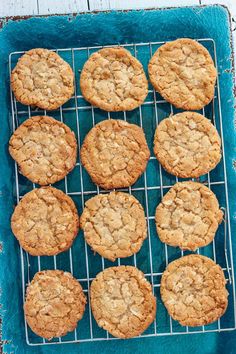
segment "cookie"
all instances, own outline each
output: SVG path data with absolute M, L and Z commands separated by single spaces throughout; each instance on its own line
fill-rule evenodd
M 205 174 L 214 169 L 221 159 L 221 140 L 216 129 L 209 120 L 202 115 L 195 112 L 182 112 L 161 121 L 156 130 L 154 140 L 154 152 L 156 157 L 167 172 L 176 176 L 185 178 L 192 177 L 198 177 Z
M 152 289 L 151 285 L 146 279 L 141 271 L 134 267 L 130 266 L 119 266 L 117 267 L 110 267 L 99 273 L 93 281 L 90 288 L 91 307 L 95 319 L 99 327 L 101 327 L 106 330 L 115 337 L 122 338 L 129 338 L 137 336 L 144 332 L 154 320 L 156 315 L 156 299 L 152 293 Z
M 55 337 L 63 336 L 75 329 L 78 321 L 82 319 L 85 310 L 86 302 L 86 298 L 80 284 L 70 273 L 57 270 L 46 270 L 36 273 L 33 279 L 27 288 L 26 297 L 24 308 L 27 323 L 34 333 L 49 340 Z
M 70 65 L 66 62 L 56 53 L 47 49 L 36 48 L 28 51 L 19 59 L 11 75 L 11 86 L 17 100 L 23 104 L 27 105 L 36 106 L 42 109 L 51 110 L 57 109 L 59 107 L 70 99 L 74 92 L 74 75 Z
M 225 287 L 226 282 L 222 268 L 209 258 L 201 255 L 193 254 L 178 259 L 170 263 L 162 275 L 160 292 L 162 300 L 168 312 L 173 319 L 177 321 L 183 326 L 189 326 L 194 327 L 208 324 L 213 322 L 220 318 L 226 311 L 228 303 L 228 292 Z
M 162 45 L 155 53 L 149 62 L 148 69 L 150 80 L 156 91 L 158 91 L 163 97 L 167 101 L 171 103 L 178 108 L 181 108 L 187 110 L 199 110 L 209 103 L 213 99 L 217 73 L 211 56 L 205 47 L 196 41 L 188 38 L 183 38 Z
M 142 245 L 144 240 L 147 236 L 147 230 L 145 214 L 142 206 L 136 198 L 126 193 L 120 192 L 112 192 L 109 194 L 100 194 L 88 200 L 85 204 L 85 208 L 81 216 L 80 223 L 82 229 L 83 229 L 86 242 L 90 245 L 93 250 L 109 260 L 114 261 L 118 258 L 123 258 L 128 257 L 138 252 Z
M 214 193 L 204 185 L 196 182 L 189 181 L 177 183 L 168 191 L 158 206 L 156 210 L 155 218 L 158 235 L 161 241 L 171 246 L 178 247 L 182 249 L 195 251 L 199 247 L 207 246 L 212 241 L 215 236 L 217 229 L 223 218 L 223 213 L 219 208 L 219 203 Z
M 121 47 L 115 47 L 113 48 L 104 48 L 91 55 L 84 65 L 80 78 L 80 83 L 81 91 L 85 99 L 95 106 L 107 111 L 127 111 L 132 110 L 140 106 L 144 101 L 148 93 L 148 83 L 141 63 L 136 58 L 131 55 L 129 51 Z
M 93 181 L 95 183 L 105 189 L 109 189 L 127 187 L 135 183 L 136 181 L 145 170 L 150 154 L 144 134 L 143 129 L 136 125 L 120 120 L 109 119 L 97 124 L 88 133 L 83 143 L 81 150 L 81 162 L 89 174 Z
M 45 256 L 55 255 L 66 250 L 71 247 L 72 243 L 78 232 L 79 226 L 79 219 L 76 207 L 72 199 L 60 190 L 52 187 L 42 187 L 38 189 L 35 189 L 25 195 L 15 209 L 11 219 L 11 227 L 14 234 L 23 249 L 34 256 L 38 256 L 47 255 Z
M 20 172 L 26 177 L 33 182 L 42 185 L 46 185 L 54 183 L 64 178 L 74 167 L 76 163 L 77 153 L 77 144 L 75 136 L 68 126 L 48 116 L 36 116 L 28 119 L 16 129 L 9 142 L 9 151 L 12 157 L 18 164 L 20 168 Z

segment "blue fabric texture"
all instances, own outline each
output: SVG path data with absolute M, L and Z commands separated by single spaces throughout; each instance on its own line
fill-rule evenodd
M 75 344 L 71 345 L 55 345 L 35 347 L 26 346 L 25 337 L 22 305 L 22 294 L 20 254 L 19 246 L 11 232 L 10 225 L 10 218 L 13 211 L 14 201 L 14 165 L 8 153 L 8 143 L 11 132 L 10 113 L 9 68 L 9 53 L 38 47 L 49 48 L 65 48 L 102 45 L 147 42 L 173 40 L 180 37 L 201 38 L 212 38 L 216 42 L 223 121 L 223 126 L 231 212 L 230 216 L 233 240 L 233 249 L 236 254 L 236 243 L 234 239 L 236 232 L 236 172 L 233 164 L 236 153 L 236 139 L 234 119 L 233 68 L 229 13 L 227 9 L 221 6 L 206 6 L 208 7 L 183 8 L 140 11 L 108 12 L 104 13 L 43 17 L 13 20 L 3 20 L 0 32 L 0 101 L 1 113 L 0 136 L 0 160 L 1 164 L 0 183 L 0 240 L 2 244 L 2 251 L 0 255 L 1 311 L 2 322 L 3 352 L 8 354 L 73 353 L 151 353 L 201 353 L 205 354 L 218 353 L 236 353 L 236 339 L 235 332 L 162 337 Z

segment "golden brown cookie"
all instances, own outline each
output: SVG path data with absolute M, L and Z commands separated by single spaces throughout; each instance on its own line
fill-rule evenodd
M 209 258 L 202 255 L 192 254 L 178 259 L 170 263 L 162 275 L 160 292 L 162 300 L 170 315 L 173 319 L 179 321 L 180 325 L 194 327 L 208 324 L 214 322 L 224 314 L 227 308 L 228 302 L 228 292 L 225 287 L 226 282 L 222 268 Z
M 16 129 L 9 142 L 9 151 L 12 157 L 18 164 L 20 168 L 20 172 L 30 180 L 35 183 L 42 185 L 52 184 L 64 178 L 74 167 L 76 163 L 77 151 L 77 144 L 75 136 L 68 126 L 48 116 L 36 116 L 28 119 Z
M 176 183 L 166 194 L 158 206 L 156 210 L 155 218 L 158 236 L 162 242 L 175 247 L 179 246 L 181 249 L 194 251 L 199 247 L 205 246 L 212 242 L 218 227 L 221 222 L 223 217 L 223 213 L 219 208 L 219 203 L 214 193 L 204 185 L 200 183 L 190 181 L 184 182 Z
M 122 338 L 129 338 L 137 336 L 145 331 L 154 320 L 156 315 L 156 299 L 152 293 L 152 289 L 151 285 L 146 279 L 141 271 L 134 267 L 130 266 L 120 266 L 116 267 L 110 267 L 99 273 L 93 281 L 90 288 L 91 306 L 94 317 L 100 327 L 106 330 L 115 337 Z
M 70 65 L 66 62 L 56 53 L 47 49 L 36 48 L 28 51 L 18 60 L 18 62 L 11 75 L 11 86 L 17 100 L 23 104 L 28 105 L 36 106 L 43 109 L 52 110 L 59 107 L 71 98 L 74 92 L 74 75 Z
M 57 270 L 47 270 L 36 273 L 32 281 L 28 286 L 26 294 L 26 298 L 24 306 L 24 310 L 27 322 L 33 332 L 40 336 L 50 340 L 54 337 L 58 337 L 63 336 L 75 329 L 78 321 L 82 318 L 85 310 L 86 298 L 80 284 L 70 273 Z
M 135 183 L 136 181 L 145 170 L 150 154 L 144 134 L 143 129 L 136 125 L 120 120 L 109 119 L 97 124 L 89 132 L 85 138 L 81 150 L 81 162 L 91 177 L 94 182 L 105 189 L 109 189 L 127 187 Z
M 199 110 L 209 103 L 214 98 L 214 91 L 217 73 L 212 59 L 209 53 L 205 47 L 196 41 L 188 38 L 183 38 L 164 44 L 158 49 L 150 60 L 148 68 L 150 80 L 155 89 L 169 102 L 178 108 L 181 108 L 187 110 Z
M 34 256 L 51 255 L 55 255 L 66 250 L 71 247 L 72 243 L 78 232 L 79 228 L 79 216 L 75 205 L 72 199 L 60 190 L 52 187 L 41 187 L 41 188 L 33 190 L 24 196 L 16 207 L 11 219 L 11 227 L 14 234 L 18 240 L 22 248 Z
M 88 200 L 85 204 L 85 208 L 81 216 L 80 223 L 81 227 L 84 231 L 84 237 L 93 250 L 109 260 L 114 261 L 118 258 L 123 258 L 128 257 L 139 251 L 142 245 L 144 240 L 147 236 L 147 230 L 145 214 L 142 206 L 136 198 L 126 193 L 120 192 L 112 192 L 109 194 L 100 194 Z
M 104 48 L 91 55 L 83 67 L 80 78 L 80 85 L 82 93 L 85 99 L 91 103 L 91 104 L 107 111 L 122 111 L 133 110 L 143 103 L 148 93 L 148 83 L 141 63 L 127 50 L 121 47 L 115 47 L 113 48 Z
M 154 153 L 161 164 L 167 172 L 176 176 L 185 178 L 192 177 L 198 177 L 205 174 L 214 169 L 221 159 L 221 140 L 216 129 L 209 120 L 202 115 L 195 112 L 182 112 L 161 121 L 156 130 L 154 140 Z

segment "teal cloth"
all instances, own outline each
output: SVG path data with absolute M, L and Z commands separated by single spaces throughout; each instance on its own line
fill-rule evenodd
M 2 251 L 0 256 L 1 306 L 3 348 L 3 352 L 8 354 L 39 353 L 118 353 L 193 353 L 211 354 L 216 353 L 236 353 L 236 339 L 235 332 L 191 335 L 123 340 L 76 344 L 72 345 L 55 345 L 35 347 L 27 346 L 25 339 L 22 304 L 21 270 L 19 247 L 10 230 L 10 219 L 15 201 L 13 195 L 14 178 L 13 180 L 14 166 L 8 152 L 8 141 L 11 134 L 8 59 L 9 52 L 26 50 L 37 47 L 56 48 L 76 47 L 120 43 L 131 43 L 172 40 L 180 37 L 203 38 L 213 38 L 216 44 L 220 78 L 220 86 L 222 98 L 222 107 L 227 169 L 228 173 L 232 234 L 234 253 L 236 249 L 235 235 L 236 231 L 236 203 L 235 190 L 236 174 L 233 164 L 236 153 L 236 137 L 234 123 L 233 70 L 229 14 L 226 8 L 219 6 L 142 11 L 116 12 L 92 14 L 81 14 L 77 16 L 63 16 L 41 17 L 15 21 L 3 19 L 0 34 L 0 105 L 1 109 L 0 140 L 0 160 L 1 164 L 0 183 L 0 234 L 2 245 Z

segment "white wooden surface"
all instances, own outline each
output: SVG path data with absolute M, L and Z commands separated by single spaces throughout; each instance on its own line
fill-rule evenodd
M 58 14 L 83 11 L 94 10 L 119 9 L 141 8 L 150 7 L 156 7 L 177 6 L 205 4 L 210 4 L 219 3 L 224 4 L 229 7 L 232 15 L 236 17 L 236 0 L 164 0 L 91 0 L 0 0 L 0 16 L 29 15 Z
M 0 17 L 22 15 L 39 15 L 72 13 L 97 10 L 118 9 L 129 9 L 154 7 L 185 6 L 204 4 L 225 4 L 229 9 L 233 18 L 235 18 L 233 25 L 236 29 L 236 0 L 0 0 Z M 234 40 L 234 47 L 236 50 L 236 30 L 233 36 Z

